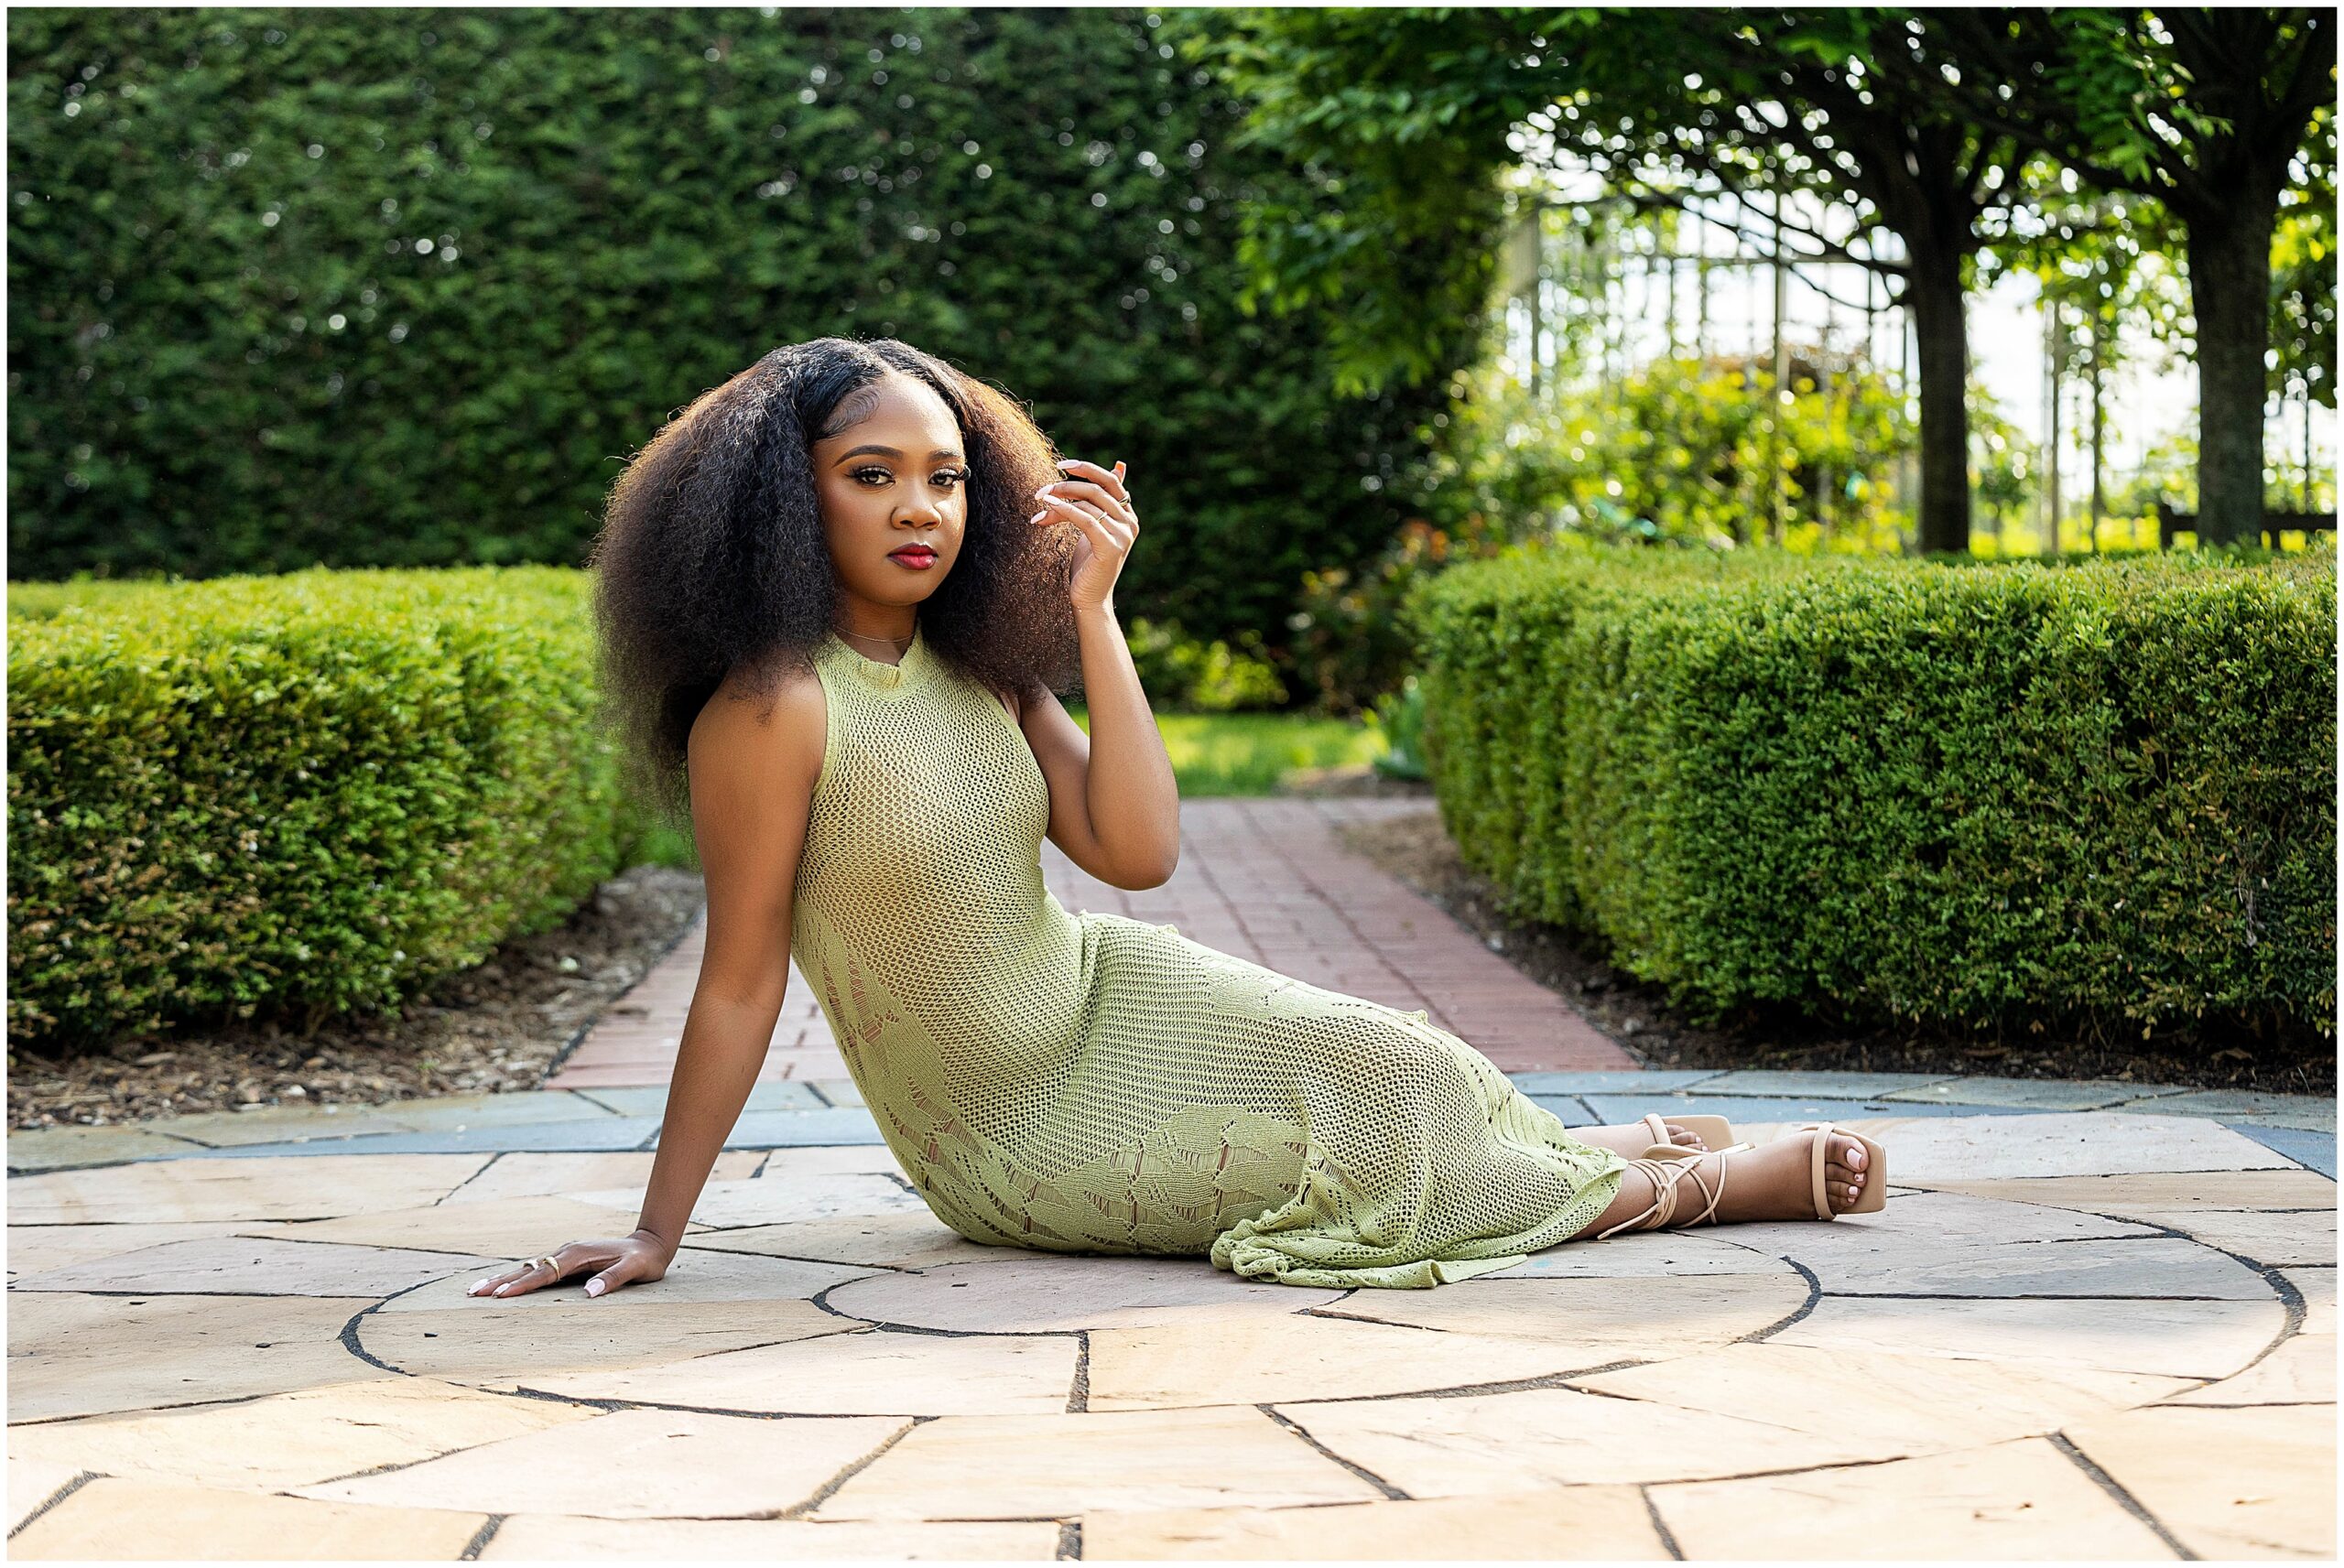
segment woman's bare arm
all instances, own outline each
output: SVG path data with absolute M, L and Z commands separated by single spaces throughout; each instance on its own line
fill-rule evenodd
M 1088 737 L 1047 687 L 1024 694 L 1019 720 L 1050 788 L 1049 838 L 1081 869 L 1109 884 L 1133 891 L 1156 887 L 1168 880 L 1177 867 L 1179 844 L 1178 795 L 1173 769 L 1112 604 L 1076 611 L 1091 727 Z
M 735 1126 L 768 1048 L 786 993 L 797 875 L 824 745 L 825 709 L 819 682 L 808 673 L 786 681 L 770 704 L 726 687 L 713 697 L 694 725 L 689 750 L 694 836 L 707 886 L 705 952 L 680 1040 L 657 1154 L 640 1217 L 640 1228 L 677 1246 L 725 1139 Z
M 826 713 L 819 681 L 808 673 L 791 677 L 769 701 L 726 686 L 711 698 L 694 725 L 688 750 L 694 835 L 706 879 L 706 950 L 681 1036 L 657 1149 L 636 1231 L 627 1237 L 569 1241 L 550 1255 L 552 1267 L 535 1260 L 473 1282 L 467 1293 L 511 1298 L 591 1270 L 588 1294 L 665 1277 L 719 1152 L 737 1121 L 771 1041 L 787 987 L 796 878 L 824 745 Z
M 1171 878 L 1180 846 L 1176 778 L 1113 608 L 1112 589 L 1140 529 L 1120 460 L 1111 470 L 1084 460 L 1066 459 L 1058 464 L 1067 476 L 1037 489 L 1034 524 L 1077 528 L 1068 591 L 1079 635 L 1084 687 L 1091 722 L 1088 738 L 1047 690 L 1036 689 L 1026 700 L 1020 720 L 1050 788 L 1050 837 L 1077 865 L 1109 883 L 1134 891 L 1157 886 Z

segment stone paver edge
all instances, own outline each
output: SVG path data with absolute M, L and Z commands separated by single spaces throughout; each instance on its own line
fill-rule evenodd
M 2143 1086 L 2136 1099 L 2083 1108 L 2004 1104 L 2011 1094 L 2067 1088 L 2066 1081 L 1917 1075 L 1662 1071 L 1647 1086 L 1639 1073 L 1514 1073 L 1511 1080 L 1576 1126 L 1630 1094 L 1666 1113 L 1669 1106 L 1725 1099 L 1748 1106 L 1750 1121 L 1785 1120 L 1811 1116 L 1865 1117 L 2051 1114 L 2063 1109 L 2099 1114 L 2156 1114 L 2215 1122 L 2334 1179 L 2334 1100 L 2307 1096 L 2219 1094 L 2183 1087 Z M 176 1159 L 366 1153 L 620 1152 L 654 1150 L 660 1130 L 657 1115 L 626 1114 L 582 1091 L 557 1089 L 458 1098 L 495 1101 L 497 1114 L 451 1127 L 429 1100 L 356 1108 L 348 1132 L 334 1126 L 332 1110 L 279 1107 L 258 1114 L 288 1137 L 213 1142 L 172 1130 L 175 1121 L 223 1126 L 219 1113 L 135 1122 L 18 1130 L 7 1140 L 10 1175 Z M 796 1085 L 743 1112 L 728 1149 L 841 1146 L 880 1142 L 876 1127 L 856 1104 L 852 1083 Z M 401 1104 L 424 1126 L 394 1129 Z M 529 1100 L 540 1100 L 547 1115 L 530 1115 Z

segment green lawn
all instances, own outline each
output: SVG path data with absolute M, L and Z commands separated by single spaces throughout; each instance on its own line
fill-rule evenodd
M 1295 769 L 1365 765 L 1386 749 L 1379 733 L 1365 723 L 1277 714 L 1158 714 L 1158 723 L 1183 798 L 1273 794 L 1285 774 Z M 1088 732 L 1087 712 L 1079 707 L 1069 707 L 1069 715 Z

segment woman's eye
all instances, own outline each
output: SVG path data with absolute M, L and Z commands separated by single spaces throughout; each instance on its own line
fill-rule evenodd
M 875 465 L 852 470 L 852 477 L 861 481 L 875 475 L 881 481 L 892 477 L 888 470 Z M 966 470 L 947 470 L 939 472 L 936 477 L 940 481 L 964 481 L 969 476 Z

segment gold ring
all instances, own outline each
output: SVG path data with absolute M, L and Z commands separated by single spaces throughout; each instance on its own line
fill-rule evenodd
M 560 1271 L 560 1267 L 554 1256 L 548 1254 L 535 1258 L 530 1260 L 530 1267 L 542 1265 L 559 1274 Z

